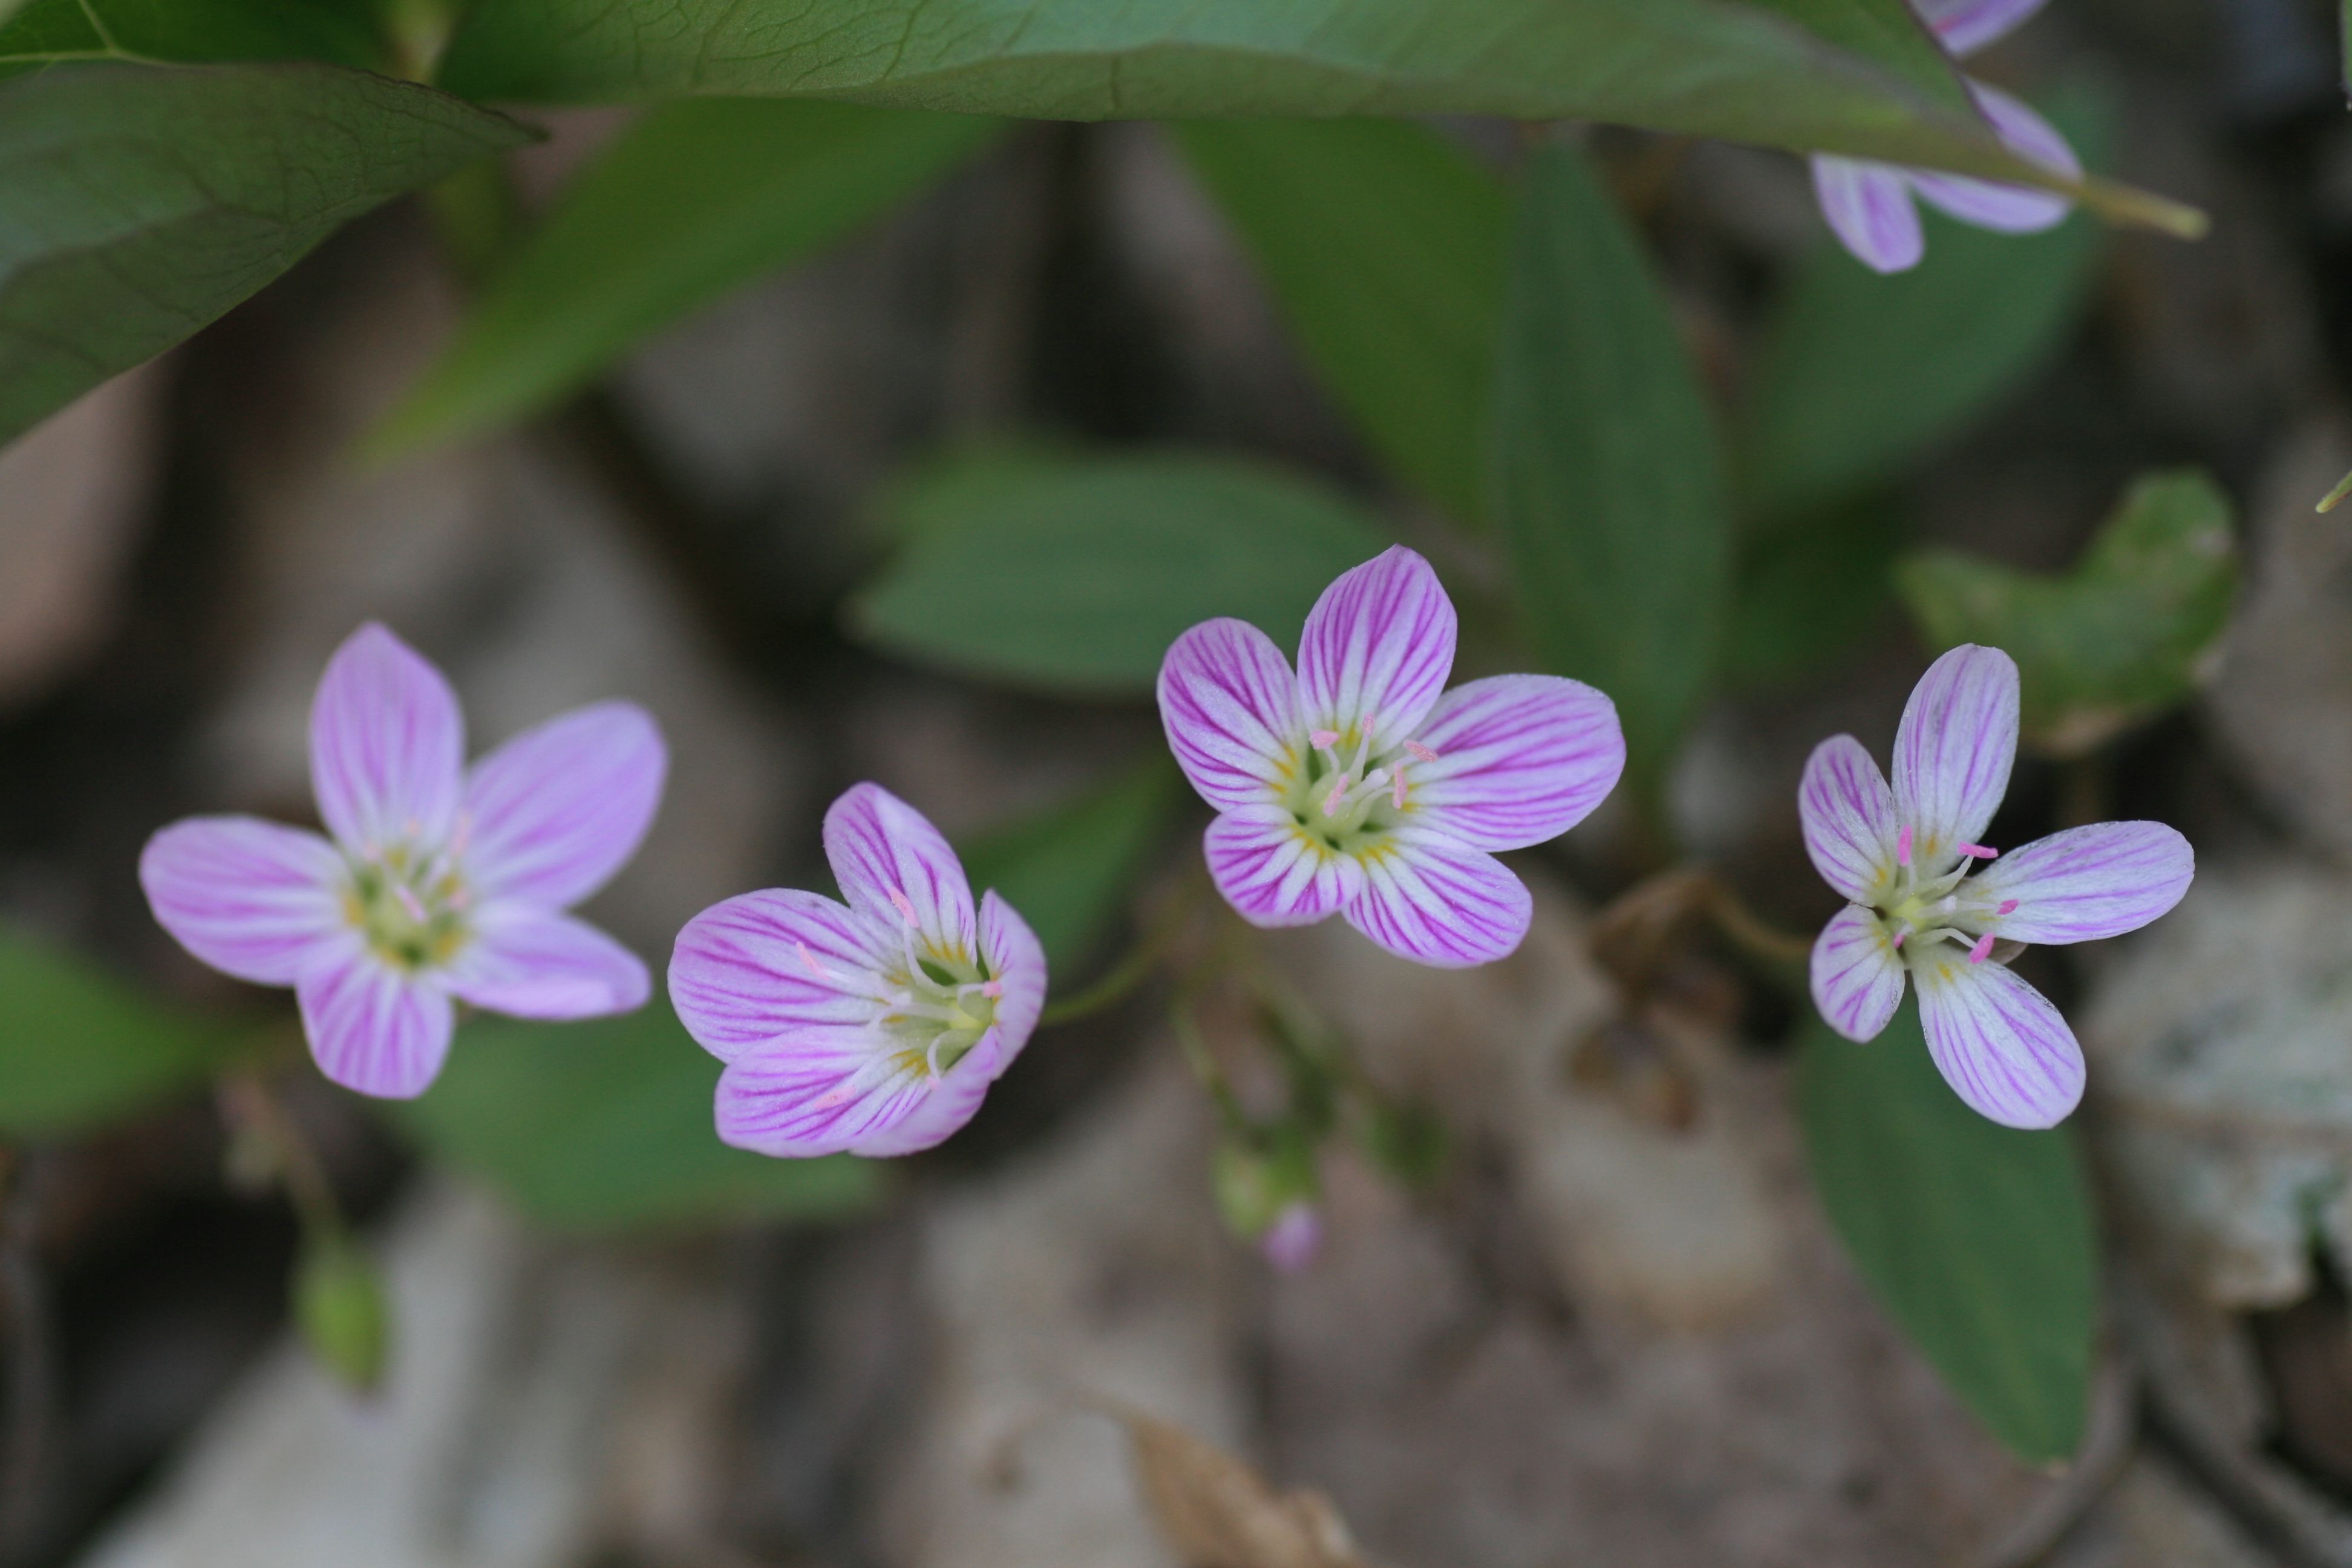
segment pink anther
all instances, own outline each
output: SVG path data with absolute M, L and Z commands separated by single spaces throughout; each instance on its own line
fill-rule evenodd
M 1964 858 L 1990 860 L 1998 858 L 1999 851 L 1991 847 L 1972 844 L 1964 843 L 1957 846 L 1957 852 Z
M 890 900 L 907 922 L 911 925 L 914 921 L 914 912 L 912 903 L 902 889 L 893 889 L 888 891 Z
M 1311 732 L 1309 737 L 1311 744 L 1318 750 L 1328 750 L 1337 744 L 1341 738 L 1339 731 L 1328 730 L 1318 730 Z
M 1891 945 L 1893 949 L 1899 951 L 1902 947 L 1908 934 L 1908 930 L 1897 932 L 1892 940 Z
M 427 918 L 427 912 L 420 899 L 411 888 L 404 883 L 395 883 L 394 888 L 395 897 L 412 921 L 424 924 Z
M 1987 960 L 1994 944 L 1993 933 L 1986 932 L 1980 936 L 1969 951 L 1969 959 L 1972 964 L 1982 963 Z
M 1896 855 L 1897 864 L 1907 868 L 1912 862 L 1913 827 L 1906 824 L 1899 830 Z
M 830 973 L 814 956 L 805 942 L 795 942 L 795 946 L 798 956 L 812 976 L 821 980 L 833 978 Z
M 1439 759 L 1439 753 L 1432 748 L 1415 742 L 1409 741 L 1404 743 L 1404 750 L 1422 762 L 1433 762 Z
M 1400 810 L 1404 806 L 1407 794 L 1407 780 L 1404 769 L 1401 766 L 1394 771 L 1391 793 L 1392 805 Z
M 1322 813 L 1327 816 L 1337 816 L 1349 787 L 1344 776 L 1333 788 L 1322 804 Z
M 2000 916 L 2006 916 L 2013 912 L 2020 907 L 2018 900 L 2012 899 L 2002 901 L 1996 913 Z
M 980 988 L 982 995 L 992 999 L 1002 998 L 1004 989 L 1003 981 L 993 979 L 982 984 Z

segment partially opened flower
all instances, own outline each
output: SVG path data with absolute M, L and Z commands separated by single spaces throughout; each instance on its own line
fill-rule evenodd
M 1158 682 L 1159 703 L 1172 752 L 1196 789 L 1220 814 L 1206 833 L 1207 861 L 1219 890 L 1244 918 L 1265 928 L 1313 923 L 1337 913 L 1389 951 L 1427 964 L 1453 967 L 1490 963 L 1515 951 L 1530 923 L 1531 897 L 1495 853 L 1539 844 L 1574 826 L 1607 795 L 1622 772 L 1626 750 L 1613 705 L 1601 692 L 1570 679 L 1527 674 L 1489 677 L 1444 691 L 1457 641 L 1455 612 L 1426 560 L 1401 545 L 1341 575 L 1322 594 L 1305 624 L 1297 672 L 1265 634 L 1240 619 L 1215 619 L 1190 628 L 1169 649 Z
M 1042 1010 L 1048 978 L 1042 946 L 1022 918 L 992 889 L 975 908 L 968 879 L 953 850 L 926 817 L 875 784 L 854 785 L 826 813 L 824 847 L 847 904 L 803 889 L 769 889 L 735 897 L 701 912 L 679 932 L 669 973 L 670 998 L 690 1034 L 725 1065 L 717 1097 L 717 1127 L 724 1142 L 775 1156 L 904 1154 L 934 1146 L 962 1127 L 1025 1044 Z
M 650 994 L 646 965 L 608 936 L 562 912 L 603 886 L 634 853 L 658 807 L 667 765 L 666 747 L 650 715 L 628 702 L 599 703 L 544 722 L 465 769 L 463 713 L 441 673 L 383 626 L 370 623 L 343 643 L 323 675 L 311 712 L 310 762 L 314 795 L 331 838 L 246 816 L 194 817 L 158 831 L 142 854 L 140 878 L 157 920 L 191 952 L 217 970 L 257 984 L 294 986 L 310 1050 L 327 1078 L 366 1095 L 413 1098 L 433 1082 L 450 1047 L 455 1000 L 526 1018 L 572 1019 L 633 1010 Z
M 1827 222 L 1851 253 L 1882 274 L 1903 271 L 1917 264 L 1924 253 L 1924 237 L 1914 195 L 1964 223 L 1998 232 L 2026 233 L 2047 229 L 2063 221 L 2073 205 L 2063 196 L 2026 186 L 1819 153 L 1811 160 L 1817 197 Z M 1993 132 L 2010 149 L 2026 160 L 2062 175 L 2079 176 L 2081 163 L 2063 136 L 2030 107 L 2001 90 L 1969 78 L 1965 83 Z M 1964 58 L 2005 36 L 2040 9 L 2044 0 L 1911 0 L 1915 9 L 1952 55 Z
M 2063 830 L 2002 855 L 1979 842 L 2006 791 L 2019 733 L 2018 668 L 2002 650 L 1965 644 L 1937 659 L 1914 690 L 1898 728 L 1892 788 L 1853 736 L 1833 736 L 1812 752 L 1801 785 L 1800 808 L 1807 849 L 1821 876 L 1852 902 L 1827 923 L 1811 953 L 1811 991 L 1823 1017 L 1846 1038 L 1867 1042 L 1885 1028 L 1902 1001 L 1907 974 L 1918 986 L 1922 1024 L 1933 1059 L 1950 1086 L 1980 1114 L 2009 1126 L 2047 1127 L 2063 1119 L 2082 1098 L 2084 1057 L 2066 1021 L 2042 994 L 2008 969 L 2006 943 L 2056 944 L 2096 940 L 2132 931 L 2168 912 L 2185 894 L 2195 869 L 2190 845 L 2173 827 L 2152 822 L 2105 823 Z

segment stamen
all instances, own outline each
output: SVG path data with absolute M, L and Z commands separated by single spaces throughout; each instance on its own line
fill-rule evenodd
M 1336 784 L 1322 804 L 1322 813 L 1327 817 L 1336 817 L 1339 813 L 1348 790 L 1348 783 L 1343 773 L 1339 782 Z
M 1904 931 L 1898 931 L 1892 940 L 1891 946 L 1894 950 L 1899 951 L 1909 934 L 1907 928 Z
M 1407 781 L 1404 768 L 1401 765 L 1394 771 L 1391 793 L 1391 802 L 1394 808 L 1402 810 L 1405 804 L 1407 790 Z
M 2012 899 L 2004 901 L 2000 904 L 1997 911 L 1997 916 L 2006 916 L 2013 912 L 2020 907 L 2018 900 Z
M 1003 982 L 992 979 L 981 984 L 979 988 L 982 994 L 992 1000 L 1001 998 L 1003 994 Z
M 1969 959 L 1973 965 L 1985 963 L 1994 944 L 1994 936 L 1989 931 L 1980 935 L 1969 951 Z
M 425 924 L 428 918 L 425 906 L 413 889 L 404 882 L 394 883 L 394 890 L 396 898 L 410 919 L 419 924 Z
M 821 980 L 831 980 L 835 978 L 834 974 L 815 959 L 805 942 L 795 942 L 795 946 L 799 958 L 811 975 Z
M 1403 749 L 1418 760 L 1424 762 L 1433 762 L 1439 759 L 1440 753 L 1429 747 L 1415 742 L 1408 741 L 1403 743 Z
M 1896 856 L 1897 865 L 1908 868 L 1912 863 L 1913 829 L 1911 826 L 1904 825 L 1899 831 Z
M 1989 860 L 1998 858 L 1999 850 L 1990 847 L 1973 844 L 1964 843 L 1957 846 L 1957 852 L 1965 858 L 1978 858 Z
M 1328 751 L 1336 744 L 1341 737 L 1339 731 L 1328 730 L 1318 730 L 1311 732 L 1309 737 L 1310 742 L 1316 749 Z
M 910 926 L 914 921 L 914 913 L 912 905 L 907 895 L 900 889 L 893 889 L 888 891 L 889 900 L 901 915 L 904 921 Z

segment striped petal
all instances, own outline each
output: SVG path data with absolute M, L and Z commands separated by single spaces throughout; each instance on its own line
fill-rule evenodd
M 881 1055 L 887 1044 L 872 1027 L 885 983 L 877 973 L 898 956 L 879 947 L 882 931 L 834 900 L 799 889 L 771 889 L 740 895 L 698 913 L 678 933 L 668 972 L 669 1000 L 690 1035 L 711 1055 L 731 1063 L 755 1048 L 790 1049 L 799 1041 L 828 1058 L 863 1051 Z
M 2046 0 L 1913 0 L 1914 5 L 1947 49 L 1955 56 L 1965 57 L 1993 43 L 2023 24 L 2041 9 Z
M 560 716 L 516 736 L 477 763 L 467 777 L 464 799 L 464 857 L 468 881 L 485 896 L 519 898 L 552 909 L 566 909 L 600 889 L 634 854 L 650 825 L 661 798 L 667 763 L 667 748 L 652 717 L 634 703 L 607 701 Z
M 355 933 L 314 955 L 297 983 L 297 999 L 310 1049 L 320 1069 L 330 1080 L 362 1094 L 383 1099 L 411 1099 L 424 1092 L 437 1075 L 447 1054 L 454 1027 L 454 1010 L 448 996 L 437 987 L 389 968 L 368 955 Z
M 1288 660 L 1263 631 L 1238 619 L 1221 618 L 1196 625 L 1180 637 L 1166 654 L 1158 680 L 1158 701 L 1170 748 L 1188 779 L 1210 805 L 1223 811 L 1276 798 L 1288 787 L 1303 753 L 1305 729 L 1298 717 L 1297 688 Z
M 1799 806 L 1805 847 L 1817 871 L 1838 893 L 1858 903 L 1872 903 L 1892 885 L 1895 873 L 1899 828 L 1894 795 L 1874 760 L 1853 735 L 1838 735 L 1822 742 L 1809 757 L 1800 785 Z
M 1371 561 L 1345 573 L 1325 590 L 1307 617 L 1300 644 L 1297 691 L 1308 729 L 1339 732 L 1343 755 L 1353 750 L 1358 734 L 1370 736 L 1371 755 L 1386 752 L 1417 731 L 1438 700 L 1454 659 L 1457 616 L 1433 569 L 1420 553 L 1396 545 Z
M 843 794 L 826 812 L 822 839 L 829 863 L 850 907 L 891 931 L 906 921 L 932 942 L 950 952 L 972 953 L 976 917 L 968 879 L 952 847 L 924 816 L 877 784 L 861 782 Z
M 1924 876 L 1937 875 L 1957 860 L 1956 846 L 1979 840 L 2005 795 L 2017 744 L 2020 708 L 2018 667 L 2000 649 L 1962 644 L 1936 659 L 1912 692 L 1900 724 L 1894 754 L 1893 785 L 1898 820 L 1913 827 L 1915 862 Z
M 1885 1028 L 1900 1004 L 1905 987 L 1903 964 L 1886 935 L 1883 921 L 1873 911 L 1850 903 L 1826 924 L 1813 948 L 1811 960 L 1811 990 L 1821 1016 L 1842 1036 L 1860 1043 L 1873 1040 Z
M 2072 202 L 2061 195 L 2025 186 L 1927 170 L 1908 171 L 1917 195 L 1952 217 L 1975 226 L 2003 233 L 2037 233 L 2060 224 L 2072 209 Z M 2061 134 L 2029 106 L 1997 89 L 1973 81 L 1969 83 L 1979 105 L 2004 143 L 2025 159 L 2063 174 L 2079 175 L 2082 172 L 2078 158 Z
M 1267 929 L 1315 923 L 1342 910 L 1363 890 L 1365 871 L 1354 858 L 1329 848 L 1305 832 L 1287 810 L 1276 805 L 1256 805 L 1225 812 L 1209 826 L 1204 839 L 1207 862 L 1214 883 L 1234 910 L 1253 924 Z
M 1525 885 L 1489 853 L 1438 832 L 1408 828 L 1395 835 L 1381 851 L 1364 856 L 1365 890 L 1345 911 L 1350 924 L 1389 952 L 1422 963 L 1443 968 L 1471 967 L 1507 957 L 1521 942 L 1531 921 L 1532 900 Z
M 1905 173 L 1889 165 L 1818 154 L 1811 160 L 1817 201 L 1827 223 L 1847 250 L 1869 268 L 1885 275 L 1906 270 L 1917 265 L 1924 253 L 1924 235 Z
M 1398 763 L 1409 777 L 1409 806 L 1466 844 L 1490 851 L 1516 849 L 1549 840 L 1582 821 L 1609 794 L 1623 771 L 1626 747 L 1614 706 L 1606 695 L 1584 683 L 1559 677 L 1520 674 L 1485 678 L 1449 690 L 1440 699 L 1413 742 L 1436 757 Z
M 722 1142 L 774 1157 L 800 1159 L 853 1151 L 866 1140 L 882 1138 L 919 1110 L 930 1091 L 930 1081 L 919 1058 L 871 1049 L 846 1041 L 798 1038 L 782 1047 L 751 1051 L 730 1064 L 720 1077 L 715 1109 L 716 1128 Z
M 1920 993 L 1921 1019 L 1932 1058 L 1948 1084 L 1972 1110 L 2002 1125 L 2030 1129 L 2047 1128 L 2063 1120 L 2081 1100 L 2085 1077 L 2084 1059 L 2072 1030 L 2052 1003 L 2000 963 L 1970 963 L 1965 954 L 1948 948 L 1913 970 Z
M 477 913 L 474 937 L 444 977 L 453 994 L 474 1006 L 519 1017 L 563 1020 L 608 1016 L 641 1008 L 650 996 L 650 978 L 644 962 L 607 934 L 571 916 L 520 903 L 492 903 Z
M 320 680 L 311 712 L 310 757 L 313 787 L 321 816 L 335 838 L 366 851 L 404 842 L 436 847 L 448 841 L 460 805 L 465 725 L 456 696 L 438 670 L 381 625 L 362 626 L 338 650 Z
M 334 847 L 319 835 L 244 816 L 192 818 L 160 830 L 146 844 L 139 867 L 140 880 L 157 921 L 192 954 L 216 970 L 256 984 L 292 985 L 315 951 L 349 929 L 341 912 L 342 860 Z
M 2179 832 L 2164 824 L 2137 821 L 2096 824 L 2059 832 L 2009 852 L 1961 885 L 1969 896 L 1971 912 L 1999 936 L 2032 944 L 2061 944 L 2105 939 L 2139 929 L 2169 911 L 2184 896 L 2194 875 L 2194 850 Z

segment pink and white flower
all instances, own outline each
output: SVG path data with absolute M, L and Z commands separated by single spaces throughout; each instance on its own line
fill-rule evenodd
M 2053 193 L 2005 183 L 1818 153 L 1811 161 L 1817 198 L 1827 223 L 1850 252 L 1875 271 L 1893 274 L 1915 267 L 1924 255 L 1924 237 L 1914 196 L 1973 226 L 2006 233 L 2039 232 L 2063 221 L 2073 204 Z M 2001 90 L 1969 78 L 1965 83 L 1997 137 L 2021 157 L 2062 175 L 2080 176 L 2081 163 L 2063 136 L 2030 107 Z M 1965 58 L 2010 33 L 2038 11 L 2045 0 L 1912 0 L 1913 6 L 1952 56 Z
M 526 731 L 465 769 L 463 713 L 441 673 L 382 626 L 368 624 L 343 643 L 323 675 L 311 712 L 310 763 L 314 794 L 331 837 L 245 816 L 193 817 L 158 831 L 142 851 L 139 875 L 156 918 L 191 953 L 219 971 L 261 984 L 294 987 L 310 1050 L 327 1078 L 366 1095 L 400 1099 L 420 1095 L 439 1072 L 451 1042 L 455 1001 L 527 1018 L 573 1019 L 634 1010 L 650 994 L 646 966 L 606 934 L 562 912 L 603 886 L 633 855 L 660 803 L 667 752 L 654 720 L 635 705 L 614 701 L 580 709 Z
M 1807 849 L 1821 876 L 1851 902 L 1824 927 L 1811 957 L 1811 993 L 1824 1019 L 1844 1037 L 1867 1042 L 1885 1028 L 1903 999 L 1906 975 L 1917 984 L 1923 1027 L 1936 1066 L 1966 1103 L 1994 1121 L 2027 1129 L 2053 1126 L 2075 1109 L 2084 1087 L 2084 1060 L 2074 1036 L 2053 1005 L 2008 968 L 2001 943 L 2057 944 L 2105 939 L 2140 928 L 2168 911 L 2185 894 L 2194 872 L 2193 850 L 2179 831 L 2153 821 L 2105 823 L 2063 830 L 2002 855 L 1979 842 L 2006 791 L 2019 734 L 2020 690 L 2017 666 L 1998 649 L 1965 644 L 1938 658 L 1914 689 L 1897 731 L 1892 789 L 1862 744 L 1847 734 L 1817 746 L 1805 768 L 1798 800 Z
M 680 931 L 669 972 L 670 999 L 691 1036 L 726 1065 L 717 1096 L 718 1133 L 726 1143 L 780 1157 L 905 1154 L 935 1146 L 966 1124 L 1031 1036 L 1043 1007 L 1048 974 L 1042 946 L 1022 918 L 992 889 L 975 908 L 968 878 L 952 848 L 924 816 L 870 782 L 847 790 L 826 813 L 823 844 L 846 903 L 802 889 L 771 889 L 737 896 L 701 912 Z
M 1601 804 L 1622 773 L 1626 748 L 1612 702 L 1597 689 L 1570 679 L 1524 674 L 1489 677 L 1444 691 L 1456 647 L 1457 616 L 1433 571 L 1422 556 L 1401 545 L 1339 577 L 1320 596 L 1304 627 L 1297 672 L 1265 634 L 1240 619 L 1213 619 L 1189 629 L 1169 649 L 1158 682 L 1159 702 L 1171 749 L 1197 792 L 1220 813 L 1206 833 L 1206 856 L 1215 885 L 1241 916 L 1262 928 L 1310 924 L 1337 913 L 1390 952 L 1433 966 L 1466 967 L 1507 957 L 1525 936 L 1532 911 L 1528 889 L 1494 857 L 1563 834 Z

